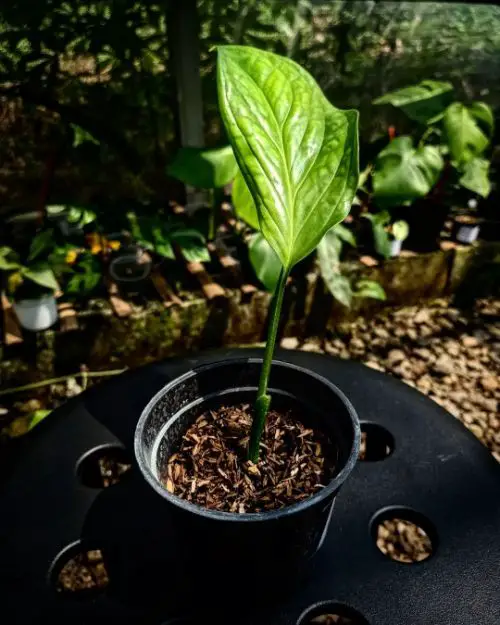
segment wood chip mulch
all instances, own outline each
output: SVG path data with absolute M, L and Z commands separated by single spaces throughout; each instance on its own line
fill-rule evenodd
M 328 483 L 334 474 L 336 453 L 335 445 L 323 434 L 307 427 L 292 413 L 283 414 L 271 409 L 269 413 L 261 444 L 261 457 L 258 463 L 254 464 L 246 459 L 251 419 L 251 409 L 248 404 L 234 407 L 223 407 L 216 411 L 208 411 L 201 415 L 185 434 L 179 450 L 169 458 L 163 477 L 163 482 L 168 491 L 186 500 L 210 509 L 236 513 L 252 513 L 279 509 L 298 502 L 311 496 Z
M 67 562 L 61 570 L 58 576 L 57 583 L 57 592 L 76 592 L 86 590 L 99 590 L 104 588 L 108 585 L 109 581 L 108 575 L 103 560 L 102 554 L 100 550 L 93 550 L 77 554 Z
M 425 531 L 420 527 L 409 521 L 402 519 L 394 518 L 383 522 L 377 528 L 377 538 L 376 543 L 380 551 L 392 559 L 401 562 L 409 564 L 425 560 L 431 556 L 433 552 L 433 548 L 431 540 Z

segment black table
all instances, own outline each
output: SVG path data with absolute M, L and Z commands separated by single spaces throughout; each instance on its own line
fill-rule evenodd
M 294 625 L 308 621 L 300 616 L 317 603 L 328 602 L 350 605 L 362 614 L 370 625 L 498 625 L 500 621 L 500 467 L 486 449 L 454 418 L 426 397 L 400 382 L 356 363 L 304 352 L 279 351 L 277 358 L 308 367 L 331 380 L 343 390 L 355 407 L 374 449 L 394 445 L 393 452 L 383 460 L 359 462 L 338 498 L 326 542 L 315 562 L 310 580 L 278 607 L 260 609 L 251 603 L 226 621 L 236 625 Z M 28 436 L 21 455 L 0 497 L 0 521 L 1 621 L 10 625 L 147 624 L 211 622 L 209 617 L 177 621 L 180 609 L 159 608 L 107 591 L 96 596 L 79 593 L 79 600 L 54 591 L 53 577 L 59 565 L 82 537 L 89 516 L 95 519 L 99 510 L 112 510 L 114 494 L 127 488 L 127 480 L 103 490 L 82 485 L 76 467 L 86 453 L 102 445 L 120 446 L 133 457 L 133 434 L 141 409 L 159 388 L 181 373 L 204 362 L 243 355 L 260 356 L 262 351 L 229 349 L 182 359 L 174 359 L 127 373 L 90 390 L 67 403 Z M 373 538 L 374 522 L 393 516 L 404 516 L 419 523 L 433 539 L 434 554 L 426 561 L 410 565 L 393 561 L 378 551 Z M 133 466 L 131 482 L 140 477 Z M 223 589 L 216 601 L 224 603 Z M 186 616 L 195 606 L 185 607 Z

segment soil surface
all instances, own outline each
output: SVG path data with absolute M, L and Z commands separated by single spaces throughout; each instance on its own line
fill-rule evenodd
M 257 465 L 246 459 L 252 415 L 251 405 L 239 405 L 206 412 L 189 428 L 183 438 L 180 449 L 169 458 L 163 480 L 167 490 L 184 499 L 210 509 L 240 513 L 251 513 L 279 509 L 306 499 L 326 485 L 334 474 L 336 453 L 333 443 L 321 432 L 306 427 L 295 414 L 270 410 L 261 442 L 261 455 Z

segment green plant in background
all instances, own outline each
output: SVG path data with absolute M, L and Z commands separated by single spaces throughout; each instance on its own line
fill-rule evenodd
M 159 215 L 149 216 L 138 216 L 133 212 L 128 212 L 127 217 L 129 222 L 131 234 L 137 243 L 146 249 L 152 251 L 165 258 L 175 260 L 175 248 L 179 249 L 186 260 L 190 262 L 208 262 L 210 258 L 206 245 L 206 240 L 202 233 L 194 228 L 188 228 L 180 219 L 171 217 L 166 219 Z
M 293 266 L 313 251 L 328 230 L 344 219 L 348 212 L 358 184 L 358 115 L 356 111 L 341 111 L 329 103 L 312 77 L 293 61 L 249 47 L 223 46 L 218 49 L 218 87 L 220 108 L 224 124 L 238 163 L 257 208 L 260 231 L 280 259 L 281 269 L 270 312 L 270 323 L 249 445 L 249 458 L 254 462 L 258 461 L 260 440 L 271 401 L 267 389 L 286 281 Z
M 16 299 L 20 297 L 35 298 L 47 292 L 55 292 L 59 287 L 56 276 L 49 260 L 49 255 L 53 250 L 54 246 L 52 229 L 43 230 L 34 237 L 25 258 L 21 258 L 20 254 L 8 246 L 0 247 L 0 271 L 7 273 L 7 289 Z
M 168 174 L 186 184 L 197 189 L 204 189 L 209 191 L 210 199 L 210 216 L 208 234 L 209 241 L 213 239 L 215 234 L 217 214 L 216 216 L 217 207 L 220 202 L 220 191 L 233 180 L 238 170 L 237 164 L 231 146 L 225 146 L 221 148 L 211 149 L 185 147 L 180 149 L 168 169 Z
M 379 153 L 375 160 L 372 177 L 373 189 L 373 198 L 377 205 L 385 207 L 398 206 L 411 204 L 414 200 L 427 196 L 438 180 L 444 165 L 439 149 L 435 146 L 427 145 L 414 148 L 411 136 L 402 136 L 394 139 Z
M 408 237 L 409 231 L 409 226 L 407 222 L 403 220 L 399 220 L 390 225 L 391 221 L 391 215 L 387 210 L 383 210 L 376 213 L 366 213 L 362 216 L 370 221 L 372 228 L 375 250 L 381 256 L 386 259 L 393 257 L 391 242 L 394 241 L 402 242 Z
M 384 205 L 397 205 L 408 190 L 412 196 L 409 200 L 424 197 L 436 182 L 444 162 L 439 167 L 438 156 L 428 150 L 447 156 L 456 172 L 458 184 L 483 197 L 487 197 L 491 189 L 489 177 L 489 161 L 484 154 L 490 146 L 494 130 L 494 117 L 491 109 L 485 102 L 475 101 L 468 105 L 453 100 L 453 86 L 448 82 L 424 81 L 419 84 L 394 91 L 374 100 L 375 105 L 389 104 L 404 111 L 410 118 L 426 127 L 418 147 L 414 150 L 411 137 L 400 137 L 394 140 L 379 154 L 373 180 L 374 198 Z M 423 145 L 432 136 L 435 145 Z M 414 183 L 405 186 L 405 175 Z M 413 178 L 416 167 L 421 175 Z

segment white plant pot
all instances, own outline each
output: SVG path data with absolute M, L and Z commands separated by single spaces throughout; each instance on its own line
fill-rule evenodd
M 13 307 L 21 326 L 26 329 L 32 331 L 38 331 L 47 329 L 57 321 L 58 315 L 56 300 L 53 295 L 46 295 L 37 299 L 27 299 L 14 302 Z
M 394 239 L 390 241 L 390 256 L 392 257 L 396 257 L 400 255 L 402 247 L 402 243 L 404 243 L 400 240 Z
M 471 244 L 477 240 L 479 233 L 480 229 L 480 225 L 460 225 L 457 231 L 456 237 L 457 241 L 462 243 Z

